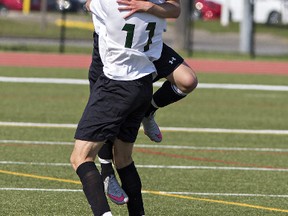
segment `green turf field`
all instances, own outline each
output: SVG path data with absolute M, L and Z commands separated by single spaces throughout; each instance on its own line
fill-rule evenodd
M 156 119 L 163 131 L 163 142 L 159 144 L 152 143 L 140 129 L 133 156 L 142 179 L 144 204 L 147 216 L 261 216 L 288 215 L 288 169 L 287 164 L 288 144 L 288 96 L 287 91 L 288 81 L 287 76 L 228 74 L 206 74 L 199 72 L 198 76 L 200 84 L 198 89 L 182 101 L 157 111 Z M 73 146 L 73 137 L 76 125 L 80 117 L 88 96 L 88 85 L 64 84 L 53 84 L 0 82 L 0 197 L 0 215 L 26 216 L 30 215 L 77 216 L 92 215 L 77 176 L 70 166 L 69 159 Z M 65 69 L 0 67 L 0 77 L 23 77 L 87 79 L 87 70 Z M 270 90 L 224 89 L 214 88 L 210 89 L 199 87 L 206 83 L 213 84 L 232 84 L 286 86 L 286 90 L 274 91 Z M 126 207 L 110 203 L 114 215 L 127 216 Z

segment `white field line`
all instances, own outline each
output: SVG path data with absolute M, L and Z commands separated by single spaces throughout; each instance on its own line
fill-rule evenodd
M 244 167 L 234 167 L 206 166 L 179 166 L 171 165 L 173 166 L 165 165 L 137 165 L 137 168 L 159 169 L 183 169 L 189 170 L 193 169 L 210 170 L 227 170 L 232 171 L 236 170 L 241 171 L 265 171 L 288 172 L 288 168 L 274 168 Z M 70 163 L 54 163 L 34 162 L 27 162 L 7 161 L 0 161 L 1 166 L 2 165 L 25 165 L 46 166 L 71 166 Z
M 288 91 L 288 86 L 278 85 L 265 85 L 247 84 L 212 84 L 200 83 L 198 87 L 197 85 L 197 88 L 210 89 L 222 89 L 241 90 L 254 90 L 271 91 Z
M 226 196 L 245 197 L 262 197 L 281 198 L 288 198 L 288 195 L 284 194 L 279 195 L 275 194 L 253 194 L 233 193 L 209 193 L 189 192 L 172 192 L 158 191 L 159 193 L 164 194 L 168 194 L 187 195 L 191 195 L 210 196 Z M 81 189 L 57 189 L 37 188 L 0 188 L 0 191 L 29 191 L 52 192 L 79 192 L 83 193 L 83 190 Z M 143 190 L 142 193 L 150 193 L 147 191 Z
M 278 148 L 252 148 L 234 147 L 208 147 L 190 146 L 185 146 L 159 145 L 138 144 L 135 144 L 135 147 L 144 148 L 155 148 L 174 149 L 185 149 L 196 150 L 223 151 L 247 151 L 266 152 L 288 152 L 288 149 Z
M 246 151 L 265 152 L 288 152 L 288 148 L 254 148 L 234 147 L 209 147 L 189 146 L 181 146 L 169 145 L 139 144 L 135 144 L 134 148 L 148 148 L 169 149 L 181 149 L 194 150 L 198 150 L 227 151 Z M 54 141 L 56 142 L 50 141 L 38 141 L 18 140 L 0 140 L 0 144 L 14 144 L 35 145 L 74 145 L 74 142 L 64 142 Z
M 180 132 L 189 132 L 220 133 L 226 133 L 247 134 L 260 134 L 281 135 L 288 135 L 288 130 L 276 130 L 266 129 L 260 130 L 250 129 L 252 130 L 246 129 L 235 129 L 215 128 L 195 128 L 175 127 L 161 127 L 159 128 L 163 131 Z M 0 126 L 4 126 L 25 127 L 35 127 L 56 128 L 71 128 L 75 129 L 77 125 L 75 124 L 68 124 L 48 123 L 41 123 L 21 122 L 0 122 Z M 142 126 L 139 130 L 143 130 Z
M 76 79 L 58 78 L 34 78 L 16 77 L 4 77 L 0 76 L 0 82 L 19 83 L 33 83 L 54 84 L 66 84 L 83 85 L 87 85 L 89 84 L 88 80 L 84 79 Z
M 74 142 L 61 142 L 55 141 L 57 142 L 49 141 L 35 141 L 19 140 L 0 140 L 0 144 L 19 144 L 36 145 L 74 145 Z
M 280 85 L 267 85 L 245 84 L 214 84 L 200 83 L 197 87 L 197 88 L 210 89 L 224 89 L 245 90 L 253 90 L 272 91 L 288 91 L 288 86 Z M 18 77 L 6 77 L 0 76 L 0 82 L 21 83 L 36 83 L 57 84 L 67 84 L 84 85 L 88 85 L 88 80 L 84 79 L 78 79 L 56 78 L 38 78 L 30 77 L 32 78 Z M 159 87 L 164 83 L 162 82 L 156 82 L 153 86 Z
M 38 127 L 55 128 L 71 128 L 75 129 L 77 126 L 77 124 L 68 124 L 50 123 L 40 123 L 22 122 L 0 122 L 0 126 L 7 126 L 24 127 Z
M 227 170 L 232 171 L 230 170 L 247 171 L 271 171 L 284 172 L 288 172 L 288 168 L 267 168 L 249 167 L 232 167 L 208 166 L 174 166 L 154 165 L 137 165 L 138 168 L 142 168 L 161 169 L 192 169 L 211 170 Z
M 0 161 L 0 164 L 3 165 L 28 165 L 45 166 L 58 166 L 63 167 L 68 166 L 66 167 L 71 167 L 71 164 L 69 163 L 52 163 L 36 162 L 28 162 L 12 161 Z

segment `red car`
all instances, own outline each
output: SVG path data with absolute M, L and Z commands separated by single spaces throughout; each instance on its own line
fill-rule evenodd
M 63 9 L 63 5 L 67 6 L 66 10 L 72 12 L 77 12 L 84 11 L 84 6 L 86 2 L 86 0 L 47 0 L 47 9 L 50 11 L 62 11 Z M 10 10 L 16 10 L 21 11 L 23 8 L 23 1 L 25 0 L 0 0 L 0 13 L 6 13 Z M 39 11 L 41 7 L 41 0 L 29 0 L 31 1 L 31 5 L 30 9 L 33 10 Z
M 195 16 L 204 20 L 208 20 L 219 19 L 221 15 L 221 5 L 211 0 L 195 0 L 194 11 Z
M 7 10 L 22 10 L 23 8 L 23 0 L 0 0 L 0 7 L 5 8 Z M 31 10 L 39 10 L 40 8 L 40 1 L 38 0 L 31 0 Z

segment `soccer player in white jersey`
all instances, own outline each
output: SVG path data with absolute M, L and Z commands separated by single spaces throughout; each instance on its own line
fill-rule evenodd
M 195 89 L 198 83 L 195 72 L 185 63 L 184 59 L 171 48 L 164 43 L 163 46 L 160 59 L 153 62 L 157 70 L 157 77 L 152 81 L 154 82 L 161 78 L 166 78 L 167 80 L 153 95 L 152 103 L 146 113 L 142 122 L 145 133 L 150 139 L 156 142 L 160 142 L 162 140 L 162 136 L 158 126 L 154 119 L 154 113 L 159 107 L 163 107 L 182 99 L 189 93 Z M 112 164 L 113 153 L 112 152 L 112 143 L 109 142 L 101 148 L 98 155 L 101 166 L 101 173 L 104 183 L 106 193 L 110 200 L 119 205 L 124 204 L 127 200 L 127 195 L 123 189 L 120 186 L 116 178 Z M 148 1 L 122 0 L 117 0 L 124 5 L 118 7 L 122 10 L 126 10 L 129 12 L 126 17 L 138 11 L 143 12 L 150 13 L 157 16 L 165 18 L 178 18 L 180 11 L 180 4 L 179 0 L 169 0 L 165 1 L 153 0 L 156 5 Z M 89 70 L 89 75 L 90 89 L 92 89 L 99 75 L 103 73 L 103 65 L 99 54 L 98 45 L 98 35 L 94 32 L 94 46 L 92 60 Z M 89 11 L 89 0 L 86 5 L 86 6 Z
M 71 164 L 79 177 L 83 186 L 83 190 L 88 201 L 95 216 L 107 216 L 112 215 L 107 199 L 105 195 L 103 181 L 94 161 L 100 149 L 107 140 L 114 140 L 114 161 L 123 186 L 130 199 L 127 206 L 128 210 L 130 216 L 138 216 L 145 215 L 141 191 L 141 181 L 138 173 L 133 161 L 132 156 L 133 145 L 136 139 L 141 122 L 152 98 L 152 75 L 155 71 L 155 67 L 152 62 L 160 57 L 163 43 L 162 38 L 162 34 L 165 24 L 165 20 L 152 15 L 141 13 L 136 13 L 126 19 L 123 18 L 127 12 L 122 12 L 118 10 L 119 5 L 113 0 L 98 0 L 91 3 L 90 8 L 94 16 L 98 19 L 97 28 L 99 27 L 100 55 L 104 64 L 103 73 L 99 77 L 93 87 L 88 101 L 75 133 L 75 142 L 73 151 L 70 158 Z

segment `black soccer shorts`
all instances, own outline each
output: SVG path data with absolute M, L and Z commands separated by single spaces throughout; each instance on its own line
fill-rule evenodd
M 100 142 L 108 140 L 113 140 L 117 137 L 124 142 L 134 143 L 137 137 L 141 122 L 145 113 L 149 106 L 152 99 L 152 94 L 153 90 L 152 85 L 152 76 L 151 74 L 137 80 L 131 81 L 118 81 L 109 79 L 102 73 L 93 87 L 87 104 L 75 133 L 75 139 L 83 140 L 85 141 Z
M 163 49 L 162 47 L 161 57 L 157 60 L 153 62 L 156 68 L 157 74 L 156 78 L 154 78 L 153 82 L 154 82 L 162 78 L 166 77 L 172 73 L 176 68 L 184 62 L 184 59 L 176 52 L 170 47 L 164 43 L 163 44 Z
M 90 87 L 90 91 L 91 91 L 98 78 L 102 73 L 103 75 L 103 64 L 100 55 L 99 50 L 99 46 L 98 42 L 99 36 L 94 31 L 93 36 L 93 43 L 92 60 L 89 68 L 89 72 L 88 76 Z

